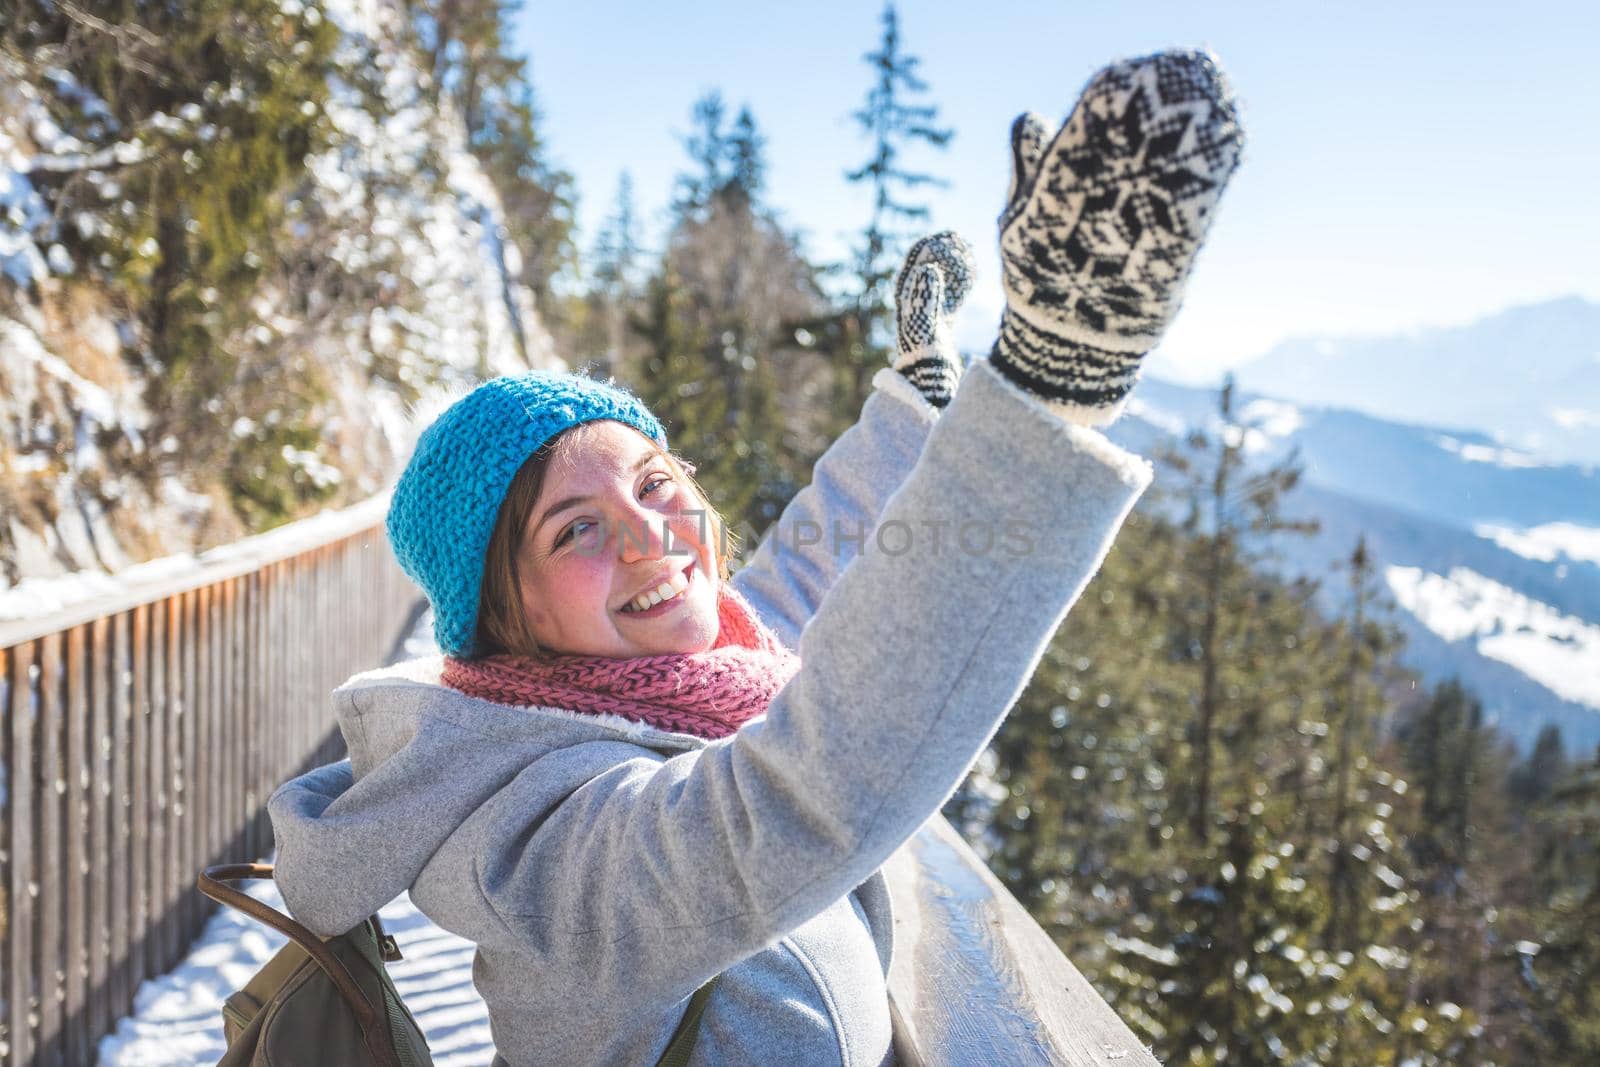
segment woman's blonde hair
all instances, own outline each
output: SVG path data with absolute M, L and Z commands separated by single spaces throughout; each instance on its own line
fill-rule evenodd
M 570 459 L 575 439 L 588 423 L 566 430 L 536 450 L 517 471 L 500 506 L 485 556 L 478 610 L 475 657 L 505 653 L 539 659 L 545 654 L 534 636 L 522 604 L 518 551 L 524 530 L 537 501 L 552 461 L 558 458 Z M 737 550 L 736 537 L 728 528 L 693 475 L 694 466 L 651 441 L 659 456 L 667 461 L 677 479 L 691 488 L 705 513 L 713 542 L 719 578 L 729 580 L 728 555 Z

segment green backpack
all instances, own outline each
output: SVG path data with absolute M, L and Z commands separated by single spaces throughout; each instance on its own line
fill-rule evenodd
M 321 938 L 291 918 L 225 883 L 273 878 L 271 865 L 235 864 L 206 868 L 198 878 L 198 890 L 215 901 L 234 908 L 284 933 L 290 940 L 247 984 L 227 999 L 223 1008 L 226 1051 L 217 1067 L 265 1067 L 289 1064 L 338 1064 L 342 1067 L 432 1067 L 431 1055 L 420 1027 L 402 1002 L 384 964 L 402 959 L 397 943 L 383 929 L 376 914 L 338 937 Z M 684 1067 L 695 1045 L 701 1016 L 717 980 L 715 976 L 692 995 L 686 1012 L 657 1067 Z

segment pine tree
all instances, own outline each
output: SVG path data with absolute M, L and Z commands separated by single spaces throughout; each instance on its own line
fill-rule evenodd
M 163 457 L 177 452 L 218 457 L 236 514 L 252 530 L 278 523 L 331 492 L 286 458 L 315 450 L 321 437 L 313 415 L 327 388 L 307 363 L 281 351 L 252 307 L 289 235 L 285 214 L 308 157 L 323 145 L 327 132 L 324 108 L 337 32 L 316 3 L 292 9 L 273 0 L 197 0 L 182 4 L 121 0 L 89 5 L 26 1 L 0 31 L 0 49 L 32 77 L 56 121 L 85 145 L 78 166 L 42 168 L 30 176 L 59 217 L 81 221 L 61 231 L 62 244 L 82 269 L 81 280 L 105 285 L 135 325 L 140 357 L 152 368 L 144 401 L 153 418 L 148 435 L 155 447 L 138 458 L 152 487 L 162 476 Z M 269 424 L 257 406 L 268 397 L 276 416 Z M 258 431 L 241 437 L 231 430 L 249 419 Z M 59 67 L 71 78 L 45 76 Z
M 678 220 L 685 220 L 706 209 L 726 185 L 729 160 L 729 138 L 723 127 L 725 119 L 725 108 L 720 91 L 712 90 L 702 95 L 693 105 L 691 131 L 682 141 L 694 169 L 678 174 L 673 208 Z
M 507 37 L 521 6 L 519 0 L 406 0 L 435 98 L 452 105 L 462 117 L 471 151 L 483 166 L 501 200 L 508 228 L 522 253 L 518 281 L 528 286 L 547 313 L 560 310 L 552 298 L 552 279 L 577 267 L 573 238 L 575 194 L 571 175 L 552 163 L 539 131 L 543 121 L 534 94 L 528 60 L 515 54 Z
M 749 210 L 763 193 L 765 182 L 765 154 L 766 138 L 760 132 L 747 105 L 741 108 L 727 140 L 726 150 L 729 173 L 725 194 L 733 199 L 735 205 Z
M 1527 1037 L 1529 1062 L 1562 1063 L 1591 1063 L 1600 1058 L 1600 914 L 1600 778 L 1600 757 L 1568 773 L 1545 802 L 1542 820 L 1551 839 L 1562 842 L 1569 877 L 1553 889 L 1535 910 L 1537 938 L 1532 944 L 1518 947 L 1521 977 L 1534 1013 Z
M 817 318 L 826 306 L 813 269 L 763 201 L 764 138 L 749 108 L 742 108 L 730 128 L 720 94 L 712 92 L 694 103 L 692 132 L 683 142 L 691 166 L 676 180 L 675 217 L 661 261 L 647 287 L 643 311 L 634 319 L 641 349 L 636 388 L 699 466 L 697 476 L 729 521 L 746 523 L 750 534 L 763 531 L 797 489 L 816 452 L 809 450 L 815 413 L 804 400 L 816 390 L 809 382 L 827 369 L 820 356 L 796 340 L 797 324 Z
M 836 391 L 836 413 L 848 424 L 864 402 L 871 374 L 884 362 L 892 332 L 889 284 L 898 268 L 898 257 L 909 236 L 902 224 L 925 221 L 930 214 L 927 206 L 910 198 L 916 189 L 944 183 L 929 173 L 912 169 L 903 156 L 918 143 L 944 149 L 953 137 L 953 130 L 937 126 L 937 106 L 908 101 L 929 88 L 916 72 L 921 60 L 902 51 L 899 19 L 893 3 L 886 3 L 882 16 L 883 30 L 878 49 L 862 57 L 874 71 L 874 80 L 863 105 L 853 116 L 872 144 L 870 156 L 862 166 L 846 173 L 848 181 L 868 184 L 872 191 L 872 213 L 855 250 L 855 289 L 848 313 L 854 321 L 842 330 L 848 345 L 843 351 Z
M 1542 803 L 1565 777 L 1568 770 L 1565 748 L 1559 726 L 1547 725 L 1540 730 L 1528 758 L 1514 768 L 1507 782 L 1507 790 L 1522 808 L 1532 808 Z
M 1190 435 L 1184 452 L 1163 457 L 1183 482 L 1178 492 L 1188 513 L 1184 525 L 1197 556 L 1185 571 L 1199 579 L 1190 596 L 1196 610 L 1189 652 L 1199 671 L 1194 723 L 1191 732 L 1195 761 L 1193 796 L 1189 803 L 1188 831 L 1195 840 L 1203 842 L 1214 823 L 1216 769 L 1225 698 L 1240 687 L 1239 680 L 1225 677 L 1234 651 L 1246 644 L 1252 623 L 1267 621 L 1252 611 L 1249 576 L 1270 559 L 1270 549 L 1256 547 L 1276 535 L 1312 533 L 1314 525 L 1286 518 L 1281 511 L 1283 497 L 1297 485 L 1300 475 L 1295 456 L 1264 470 L 1247 469 L 1244 446 L 1246 428 L 1238 423 L 1233 404 L 1234 388 L 1230 377 L 1218 392 L 1219 429 L 1214 435 L 1199 430 Z M 1312 589 L 1307 585 L 1298 594 L 1308 600 Z
M 587 287 L 579 294 L 564 296 L 559 328 L 559 348 L 569 363 L 597 376 L 633 380 L 639 374 L 636 338 L 629 321 L 640 312 L 641 285 L 640 276 L 644 252 L 641 248 L 631 175 L 625 170 L 620 175 L 612 212 L 608 215 L 594 241 L 587 260 Z
M 1371 872 L 1358 871 L 1376 855 L 1372 846 L 1361 838 L 1373 838 L 1374 820 L 1357 795 L 1363 785 L 1356 780 L 1370 763 L 1363 754 L 1373 751 L 1378 740 L 1375 729 L 1378 719 L 1377 673 L 1381 665 L 1392 657 L 1399 644 L 1396 631 L 1373 616 L 1378 593 L 1374 583 L 1374 562 L 1363 536 L 1348 559 L 1348 618 L 1339 638 L 1345 649 L 1345 664 L 1338 688 L 1330 730 L 1335 736 L 1334 758 L 1330 771 L 1333 779 L 1329 879 L 1330 910 L 1325 937 L 1332 948 L 1343 950 L 1356 945 L 1361 941 L 1362 876 Z M 1379 878 L 1393 878 L 1386 868 L 1378 871 Z

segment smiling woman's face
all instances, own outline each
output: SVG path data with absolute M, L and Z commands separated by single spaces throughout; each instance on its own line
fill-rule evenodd
M 691 484 L 679 478 L 671 461 L 648 438 L 623 423 L 607 420 L 580 425 L 562 435 L 516 549 L 521 602 L 530 631 L 545 651 L 622 658 L 709 650 L 718 636 L 718 578 L 714 518 Z M 637 610 L 640 595 L 653 591 L 675 594 L 643 611 Z

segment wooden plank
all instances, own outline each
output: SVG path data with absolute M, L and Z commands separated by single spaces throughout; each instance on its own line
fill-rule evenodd
M 257 858 L 254 853 L 243 852 L 243 841 L 234 837 L 243 825 L 241 792 L 246 771 L 237 738 L 248 729 L 253 719 L 252 708 L 259 699 L 261 684 L 260 639 L 260 621 L 264 591 L 264 575 L 258 571 L 244 579 L 237 603 L 238 624 L 234 636 L 236 647 L 234 661 L 237 669 L 225 720 L 227 755 L 227 804 L 225 812 L 229 828 L 230 848 L 240 853 L 237 858 L 241 860 Z
M 151 973 L 149 962 L 153 953 L 150 920 L 151 875 L 150 866 L 153 803 L 150 772 L 152 720 L 149 685 L 150 637 L 152 606 L 140 605 L 132 611 L 130 652 L 131 734 L 129 838 L 129 920 L 130 955 L 128 993 L 136 991 L 140 982 Z
M 316 710 L 327 674 L 327 663 L 337 651 L 331 641 L 327 621 L 328 600 L 327 591 L 331 568 L 332 547 L 328 546 L 318 552 L 311 576 L 313 588 L 311 617 L 308 621 L 308 629 L 316 634 L 316 642 L 308 650 L 309 668 L 298 711 L 304 734 L 304 748 L 297 762 L 296 770 L 312 761 L 321 754 L 323 737 L 321 719 Z
M 7 785 L 7 790 L 0 790 L 0 1064 L 10 1062 L 10 990 L 7 978 L 11 973 L 11 923 L 10 890 L 13 873 L 11 859 L 12 844 L 10 799 L 9 794 L 12 743 L 9 730 L 0 728 L 0 774 Z M 12 656 L 8 648 L 0 646 L 0 717 L 10 718 L 12 684 L 10 673 Z
M 231 593 L 238 581 L 236 576 L 216 586 L 216 595 L 210 603 L 216 630 L 216 670 L 211 678 L 211 792 L 211 863 L 218 864 L 229 861 L 227 854 L 227 838 L 234 827 L 227 822 L 227 718 L 232 709 L 229 704 L 229 695 L 234 685 L 234 608 Z
M 187 841 L 189 834 L 189 770 L 186 739 L 193 717 L 193 691 L 188 665 L 192 592 L 183 592 L 169 599 L 169 704 L 171 708 L 168 775 L 172 800 L 169 823 L 169 907 L 173 915 L 172 950 L 174 959 L 180 958 L 187 945 L 188 916 L 186 894 Z
M 299 732 L 295 711 L 295 694 L 302 667 L 299 657 L 300 645 L 296 639 L 301 623 L 301 609 L 303 605 L 305 569 L 302 558 L 298 557 L 286 563 L 290 578 L 283 604 L 282 628 L 278 636 L 276 656 L 288 668 L 282 677 L 279 699 L 274 713 L 283 726 L 282 742 L 277 758 L 265 779 L 260 784 L 261 789 L 266 789 L 269 782 L 279 779 L 292 758 L 298 742 Z
M 300 759 L 305 747 L 303 708 L 302 702 L 307 670 L 307 643 L 300 638 L 306 632 L 311 611 L 315 565 L 313 557 L 299 557 L 294 561 L 295 583 L 290 628 L 285 637 L 285 649 L 294 668 L 286 694 L 287 720 L 290 726 L 289 745 L 271 780 L 275 782 L 286 778 Z
M 200 660 L 197 682 L 198 717 L 195 721 L 195 822 L 197 828 L 195 851 L 199 868 L 215 863 L 218 846 L 219 821 L 216 812 L 216 691 L 222 651 L 218 625 L 218 585 L 202 585 L 197 620 L 198 656 Z M 202 898 L 202 923 L 213 909 Z
M 193 888 L 199 864 L 199 839 L 203 821 L 197 802 L 196 771 L 198 722 L 201 712 L 198 676 L 200 672 L 199 651 L 200 590 L 193 590 L 182 595 L 183 614 L 180 646 L 183 693 L 181 724 L 181 775 L 178 781 L 181 803 L 178 807 L 179 841 L 176 887 L 182 920 L 180 941 L 184 952 L 197 934 L 202 911 L 200 894 Z
M 97 1040 L 121 1014 L 122 1005 L 112 1000 L 109 978 L 112 958 L 111 925 L 111 845 L 113 798 L 112 762 L 120 762 L 122 754 L 113 747 L 111 686 L 113 677 L 110 619 L 102 617 L 89 624 L 88 651 L 90 715 L 88 768 L 90 796 L 88 850 L 88 1011 L 86 1024 L 91 1040 Z
M 276 781 L 282 781 L 295 773 L 311 753 L 314 743 L 310 735 L 305 711 L 309 694 L 315 684 L 316 668 L 312 654 L 314 642 L 297 639 L 298 659 L 301 665 L 293 700 L 293 719 L 296 729 L 296 742 L 289 761 L 280 768 Z M 322 571 L 321 561 L 326 549 L 319 549 L 305 558 L 302 574 L 302 596 L 297 629 L 299 634 L 314 634 L 316 629 L 316 613 L 320 603 L 319 577 Z
M 267 577 L 261 622 L 259 664 L 262 674 L 262 686 L 259 692 L 251 732 L 257 739 L 257 746 L 252 746 L 248 777 L 242 783 L 245 790 L 241 797 L 243 814 L 250 828 L 251 855 L 262 856 L 268 851 L 257 832 L 258 828 L 249 802 L 259 781 L 267 772 L 265 768 L 276 758 L 281 722 L 277 714 L 278 684 L 284 665 L 277 653 L 278 619 L 282 592 L 284 565 L 279 564 L 270 569 Z
M 167 897 L 166 887 L 167 813 L 170 803 L 167 787 L 166 745 L 168 700 L 166 681 L 166 600 L 151 605 L 147 670 L 149 698 L 149 764 L 147 769 L 150 801 L 147 868 L 148 883 L 145 944 L 147 972 L 152 976 L 164 973 L 166 958 L 165 906 Z
M 298 639 L 304 624 L 307 567 L 305 557 L 301 556 L 289 561 L 288 565 L 292 578 L 285 601 L 284 623 L 278 646 L 280 658 L 289 668 L 284 677 L 278 712 L 285 726 L 283 747 L 271 772 L 260 785 L 263 792 L 270 788 L 271 784 L 282 779 L 295 758 L 300 740 L 300 723 L 296 714 L 298 693 L 304 672 L 303 643 Z
M 272 654 L 274 636 L 279 565 L 275 564 L 261 572 L 260 598 L 255 611 L 255 647 L 252 657 L 252 669 L 256 681 L 248 697 L 249 707 L 245 727 L 254 742 L 246 746 L 238 786 L 239 818 L 247 833 L 246 854 L 256 858 L 263 856 L 249 802 L 263 762 L 271 760 L 274 743 L 274 729 L 270 711 L 279 664 L 274 662 Z
M 252 799 L 275 776 L 289 745 L 288 694 L 296 665 L 292 659 L 292 649 L 287 638 L 293 623 L 292 610 L 295 599 L 298 570 L 294 560 L 286 560 L 280 567 L 274 591 L 274 602 L 268 659 L 273 675 L 270 691 L 271 702 L 264 712 L 274 738 L 268 759 L 252 785 Z M 261 828 L 258 821 L 258 846 L 264 851 L 272 849 L 272 843 L 267 836 L 259 832 Z
M 36 1059 L 39 1064 L 53 1067 L 64 1062 L 62 1039 L 62 1010 L 64 997 L 63 862 L 63 794 L 65 790 L 63 739 L 65 716 L 62 668 L 62 635 L 58 633 L 40 639 L 39 703 L 37 724 L 39 801 L 36 812 L 38 935 L 34 950 L 38 979 L 39 1044 Z
M 234 858 L 228 854 L 232 825 L 228 822 L 226 796 L 231 785 L 227 775 L 227 759 L 228 719 L 236 711 L 232 696 L 241 666 L 236 642 L 238 633 L 241 589 L 246 583 L 247 579 L 233 578 L 225 582 L 218 610 L 218 638 L 220 649 L 220 668 L 213 696 L 213 730 L 211 783 L 215 824 L 214 841 L 211 858 L 212 862 L 225 862 Z
M 264 859 L 250 802 L 263 763 L 269 759 L 272 742 L 270 717 L 264 713 L 278 666 L 272 660 L 270 651 L 273 614 L 275 610 L 275 574 L 282 564 L 273 564 L 251 575 L 245 597 L 246 626 L 241 650 L 242 674 L 237 706 L 230 716 L 230 727 L 233 732 L 231 805 L 241 859 Z
M 131 748 L 131 734 L 133 709 L 130 640 L 131 613 L 122 613 L 110 619 L 111 645 L 109 688 L 111 699 L 111 809 L 108 901 L 109 917 L 110 999 L 119 1014 L 131 1001 L 133 988 L 129 978 L 132 954 L 130 950 L 131 868 L 130 847 L 132 799 L 130 791 L 131 769 L 135 764 Z
M 34 748 L 35 706 L 33 675 L 37 647 L 32 641 L 9 649 L 8 814 L 7 948 L 7 968 L 3 977 L 7 988 L 8 1065 L 19 1067 L 33 1063 L 36 1037 L 30 1018 L 36 997 L 37 975 L 33 961 L 33 938 L 36 913 L 34 887 L 36 872 L 33 838 L 33 811 L 36 789 Z
M 320 550 L 299 560 L 296 605 L 292 636 L 294 652 L 293 659 L 297 665 L 289 696 L 290 721 L 292 725 L 292 742 L 285 761 L 281 764 L 273 778 L 273 783 L 286 779 L 298 766 L 305 755 L 309 746 L 304 715 L 304 701 L 311 673 L 309 642 L 302 640 L 301 636 L 310 630 L 315 607 L 317 560 Z
M 268 758 L 272 741 L 270 716 L 267 711 L 275 668 L 269 653 L 276 566 L 255 575 L 258 595 L 252 598 L 251 641 L 248 657 L 251 683 L 245 695 L 245 717 L 242 725 L 243 735 L 249 742 L 241 746 L 239 769 L 235 790 L 238 826 L 247 828 L 248 840 L 245 845 L 247 855 L 258 859 L 264 854 L 257 849 L 253 823 L 249 819 L 246 798 L 260 761 Z
M 223 648 L 223 668 L 215 698 L 214 766 L 213 777 L 217 815 L 217 843 L 212 857 L 214 862 L 243 861 L 247 858 L 237 852 L 233 837 L 237 829 L 232 812 L 232 795 L 237 781 L 233 773 L 232 754 L 236 720 L 240 713 L 240 692 L 246 681 L 246 665 L 242 647 L 246 631 L 246 614 L 251 577 L 232 579 L 224 585 L 221 606 L 221 637 Z
M 329 760 L 341 758 L 346 754 L 342 735 L 338 730 L 331 695 L 332 691 L 360 667 L 355 635 L 362 627 L 363 621 L 360 617 L 363 612 L 369 613 L 379 606 L 368 604 L 362 607 L 361 602 L 354 600 L 356 571 L 356 547 L 353 539 L 346 539 L 339 549 L 340 564 L 337 600 L 345 606 L 338 616 L 336 639 L 340 652 L 340 657 L 318 696 L 315 710 L 323 731 L 334 739 L 334 744 L 328 755 Z M 370 617 L 364 621 L 368 627 L 378 622 Z
M 180 902 L 182 821 L 182 735 L 186 699 L 181 672 L 181 643 L 183 635 L 183 594 L 166 601 L 166 636 L 163 646 L 165 657 L 164 674 L 167 690 L 164 736 L 165 750 L 164 769 L 166 797 L 163 896 L 163 971 L 170 968 L 181 956 L 183 948 Z
M 65 909 L 63 920 L 64 944 L 62 966 L 64 974 L 63 1011 L 63 1045 L 66 1062 L 76 1064 L 93 1058 L 86 1009 L 88 958 L 89 803 L 92 780 L 89 764 L 89 719 L 85 627 L 78 625 L 65 633 L 65 675 L 66 697 L 63 812 L 65 823 L 65 854 L 62 869 Z
M 241 668 L 237 677 L 233 703 L 228 718 L 228 754 L 229 764 L 228 813 L 230 833 L 238 834 L 244 825 L 243 791 L 248 771 L 241 736 L 251 736 L 263 685 L 262 619 L 266 597 L 266 577 L 263 571 L 249 576 L 240 606 L 243 625 L 236 639 L 240 644 L 237 660 Z M 229 847 L 246 850 L 240 859 L 257 859 L 257 853 L 248 850 L 247 843 L 240 839 Z M 257 736 L 257 746 L 265 740 Z
M 313 576 L 315 592 L 311 628 L 317 636 L 313 648 L 321 653 L 314 657 L 313 670 L 309 672 L 307 689 L 298 712 L 305 727 L 307 749 L 302 758 L 302 765 L 320 761 L 326 753 L 324 722 L 320 712 L 321 697 L 326 687 L 331 665 L 339 654 L 335 629 L 330 624 L 332 613 L 332 598 L 330 594 L 334 572 L 335 546 L 329 545 L 319 552 Z

